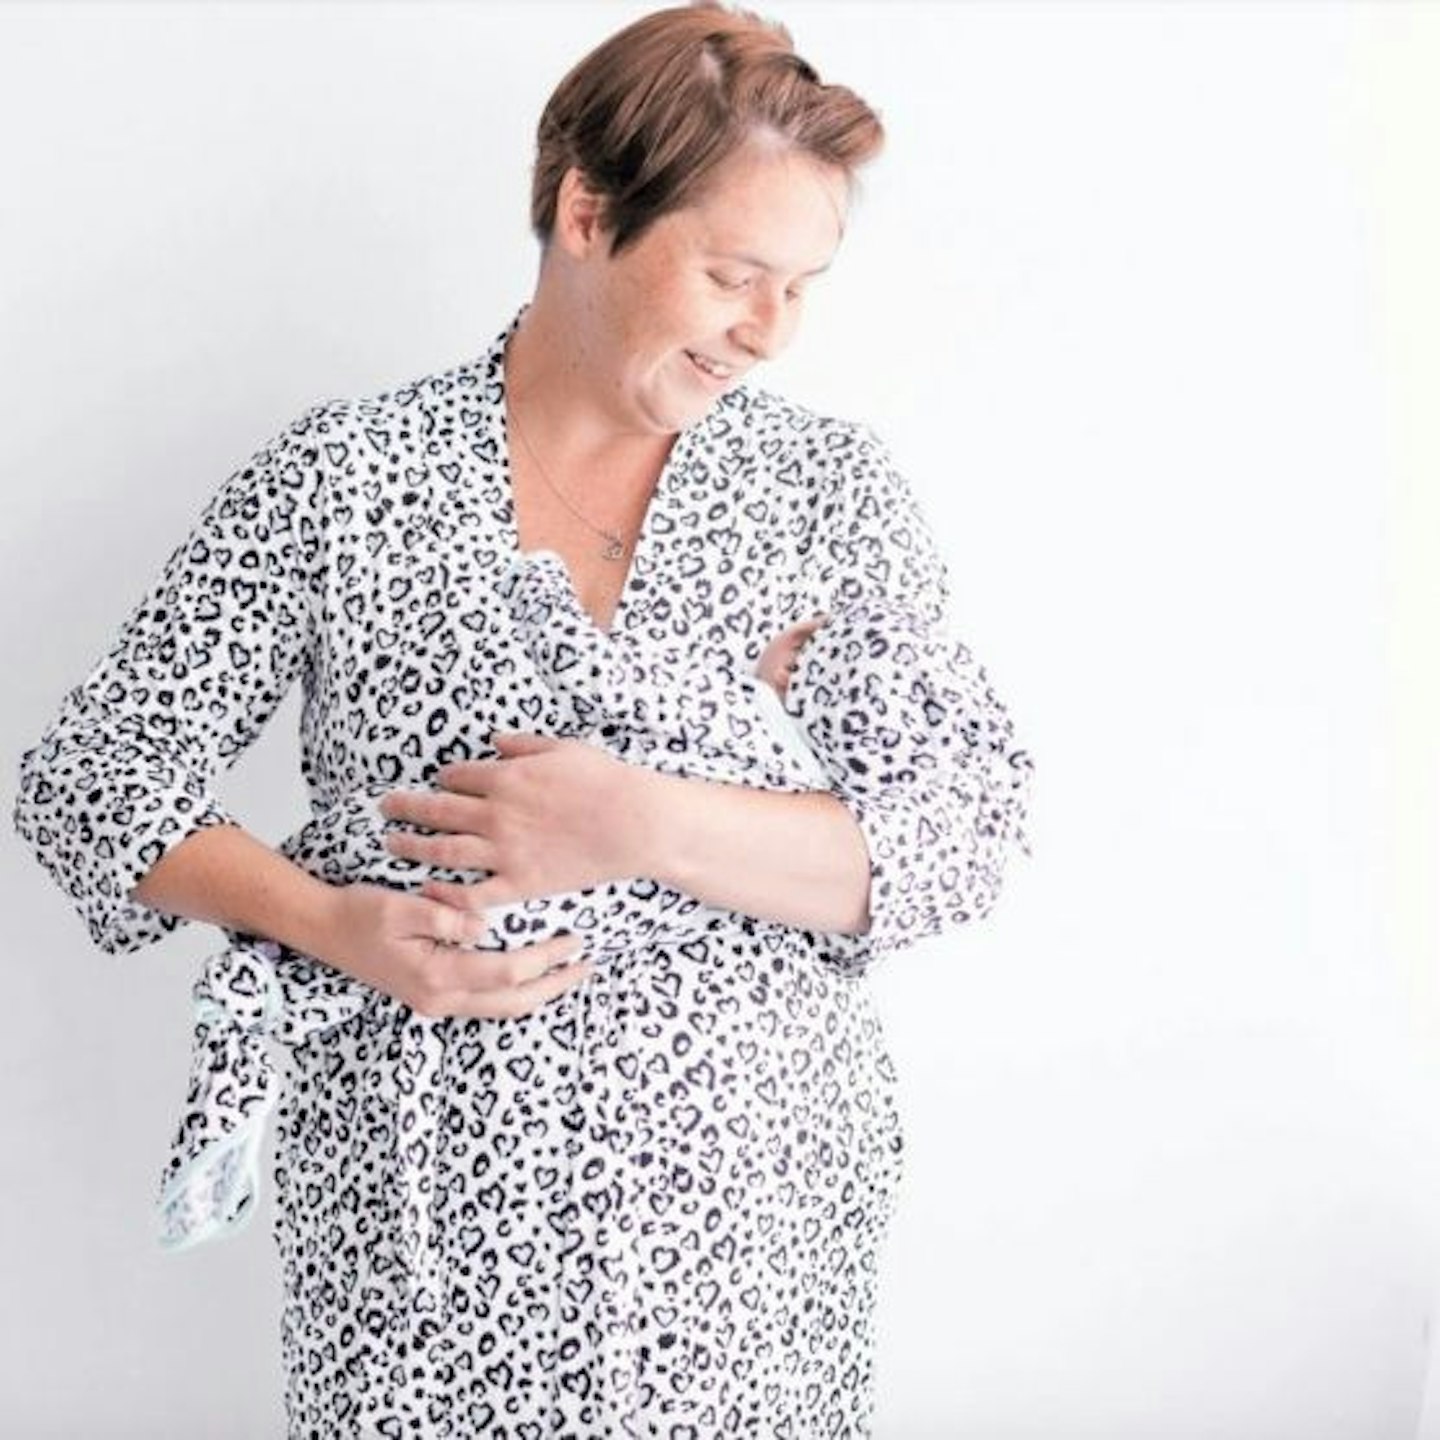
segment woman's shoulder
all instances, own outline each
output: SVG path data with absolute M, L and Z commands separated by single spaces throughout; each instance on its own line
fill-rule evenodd
M 851 464 L 870 461 L 884 454 L 884 444 L 869 423 L 824 412 L 772 390 L 746 383 L 724 394 L 709 414 L 709 428 L 717 440 L 734 442 L 734 437 L 758 454 L 795 460 L 828 473 L 846 469 Z
M 427 426 L 445 411 L 474 413 L 483 405 L 496 403 L 501 393 L 490 356 L 483 355 L 373 390 L 330 397 L 314 402 L 296 422 L 319 432 L 339 426 L 374 427 L 390 423 L 401 424 L 424 417 Z
M 314 399 L 274 431 L 239 470 L 232 475 L 221 495 L 236 491 L 244 504 L 257 489 L 292 503 L 318 504 L 378 473 L 390 478 L 417 467 L 495 448 L 495 405 L 487 402 L 488 372 L 484 356 L 377 389 Z
M 864 422 L 823 412 L 775 391 L 746 382 L 725 393 L 710 414 L 726 429 L 736 428 L 758 439 L 777 438 L 801 443 L 814 442 L 834 448 L 850 442 L 879 443 L 871 427 Z

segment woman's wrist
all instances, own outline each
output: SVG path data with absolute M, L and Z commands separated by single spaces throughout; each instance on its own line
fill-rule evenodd
M 182 839 L 155 864 L 133 891 L 135 899 L 160 911 L 276 941 L 313 956 L 327 942 L 344 888 L 330 885 L 234 823 L 208 827 Z
M 328 959 L 346 888 L 322 880 L 293 861 L 266 847 L 265 853 L 257 853 L 252 862 L 250 883 L 237 899 L 234 917 L 223 922 L 245 933 L 257 935 L 317 959 Z
M 677 840 L 675 819 L 678 805 L 683 807 L 685 780 L 646 767 L 626 764 L 624 784 L 617 789 L 611 834 L 616 843 L 615 867 L 618 877 L 642 876 L 679 889 L 675 881 Z
M 780 792 L 650 771 L 635 790 L 635 815 L 641 823 L 630 839 L 637 873 L 715 906 L 784 924 L 831 933 L 863 933 L 868 925 L 870 863 L 866 840 L 853 816 L 835 795 L 823 792 Z
M 309 884 L 295 892 L 294 905 L 280 925 L 287 933 L 272 936 L 290 948 L 314 958 L 328 961 L 346 897 L 346 887 L 309 876 Z
M 704 888 L 716 826 L 735 822 L 738 813 L 723 801 L 728 800 L 738 804 L 759 793 L 739 785 L 645 769 L 637 793 L 634 812 L 635 826 L 630 840 L 635 867 L 630 873 L 642 875 L 668 887 L 689 894 L 699 894 Z

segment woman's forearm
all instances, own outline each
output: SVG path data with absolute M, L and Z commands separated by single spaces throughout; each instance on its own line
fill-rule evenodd
M 215 825 L 194 832 L 165 854 L 131 892 L 134 898 L 155 909 L 224 926 L 277 941 L 308 954 L 315 954 L 329 917 L 335 889 L 236 825 Z
M 642 850 L 649 868 L 641 872 L 712 905 L 822 933 L 863 934 L 869 927 L 869 855 L 862 832 L 847 808 L 833 795 L 820 792 L 778 792 L 642 771 L 647 792 Z

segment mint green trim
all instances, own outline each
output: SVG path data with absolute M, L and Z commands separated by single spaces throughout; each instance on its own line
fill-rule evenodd
M 173 1253 L 243 1231 L 259 1206 L 259 1163 L 266 1121 L 274 1107 L 274 1099 L 229 1135 L 204 1147 L 165 1187 L 156 1208 L 159 1221 L 158 1242 L 162 1248 Z M 197 1218 L 187 1217 L 186 1211 L 194 1206 L 196 1193 L 208 1196 L 215 1188 L 214 1181 L 204 1182 L 202 1178 L 219 1167 L 238 1150 L 242 1157 L 233 1181 L 208 1214 Z

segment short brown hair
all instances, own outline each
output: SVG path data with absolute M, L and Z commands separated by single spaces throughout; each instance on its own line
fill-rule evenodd
M 540 118 L 532 185 L 531 224 L 543 247 L 551 237 L 561 179 L 575 165 L 604 199 L 612 254 L 635 242 L 655 220 L 696 200 L 715 168 L 758 132 L 777 137 L 783 144 L 843 171 L 848 179 L 882 147 L 884 130 L 876 113 L 848 87 L 822 84 L 816 71 L 796 53 L 786 27 L 712 1 L 653 12 L 619 31 L 584 57 L 557 86 Z

